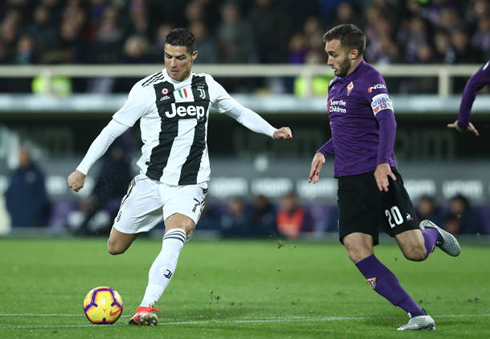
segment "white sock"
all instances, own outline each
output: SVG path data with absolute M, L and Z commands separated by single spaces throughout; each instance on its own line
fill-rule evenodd
M 177 228 L 169 230 L 164 236 L 162 243 L 162 249 L 150 268 L 149 275 L 149 280 L 141 306 L 147 307 L 150 303 L 153 306 L 160 298 L 170 281 L 174 273 L 180 253 L 186 240 L 186 234 L 184 230 Z

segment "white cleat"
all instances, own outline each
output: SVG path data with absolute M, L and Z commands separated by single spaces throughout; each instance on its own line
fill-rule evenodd
M 451 256 L 457 257 L 460 254 L 461 250 L 459 243 L 455 237 L 450 233 L 444 230 L 429 220 L 423 220 L 420 224 L 421 229 L 431 228 L 436 229 L 441 236 L 443 240 L 442 242 L 438 240 L 436 244 L 442 250 Z
M 410 317 L 409 322 L 405 325 L 402 326 L 397 329 L 399 331 L 423 330 L 435 330 L 435 322 L 433 319 L 430 315 L 419 315 L 421 316 Z

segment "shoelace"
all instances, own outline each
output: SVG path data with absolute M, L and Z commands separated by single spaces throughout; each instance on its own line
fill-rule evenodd
M 153 311 L 157 312 L 161 312 L 161 310 L 159 309 L 153 308 L 150 303 L 148 308 L 149 310 L 149 312 L 153 312 Z
M 140 313 L 144 313 L 157 312 L 161 312 L 161 310 L 159 309 L 153 308 L 151 304 L 150 303 L 148 307 L 144 307 L 142 306 L 138 307 L 136 314 Z

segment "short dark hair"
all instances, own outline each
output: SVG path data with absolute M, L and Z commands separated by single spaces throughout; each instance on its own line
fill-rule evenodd
M 190 54 L 196 50 L 195 35 L 189 30 L 185 28 L 177 28 L 171 30 L 167 35 L 165 39 L 165 43 L 167 43 L 173 46 L 185 46 Z
M 352 24 L 343 24 L 335 27 L 326 32 L 323 37 L 323 41 L 326 42 L 336 39 L 340 40 L 341 44 L 346 47 L 350 49 L 357 49 L 360 57 L 364 54 L 366 43 L 366 38 L 362 30 L 356 26 Z

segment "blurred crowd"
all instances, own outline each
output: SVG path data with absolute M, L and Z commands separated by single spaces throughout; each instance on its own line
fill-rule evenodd
M 223 237 L 259 237 L 280 237 L 291 239 L 310 234 L 311 236 L 320 235 L 329 232 L 338 232 L 338 211 L 335 205 L 320 204 L 313 202 L 303 202 L 293 193 L 286 193 L 275 203 L 262 195 L 256 196 L 250 201 L 240 197 L 233 198 L 226 205 L 210 203 L 203 213 L 197 229 L 218 229 Z M 457 194 L 444 203 L 440 205 L 434 196 L 421 196 L 415 203 L 418 221 L 429 219 L 454 235 L 475 235 L 490 234 L 490 224 L 484 222 L 490 213 L 489 208 L 472 206 L 468 198 L 461 194 Z
M 366 1 L 346 0 L 257 0 L 253 1 L 235 0 L 5 0 L 0 6 L 0 63 L 9 64 L 98 63 L 138 63 L 161 62 L 165 34 L 173 27 L 189 27 L 196 35 L 200 52 L 199 63 L 317 63 L 325 59 L 322 36 L 326 30 L 340 23 L 353 23 L 363 28 L 368 40 L 366 59 L 372 63 L 482 63 L 490 58 L 490 9 L 488 0 L 455 1 L 451 0 L 370 0 Z
M 199 52 L 198 63 L 288 63 L 297 64 L 326 62 L 322 37 L 326 30 L 340 23 L 354 23 L 365 31 L 368 41 L 365 57 L 368 62 L 378 64 L 403 63 L 441 63 L 450 64 L 473 63 L 480 64 L 490 59 L 490 0 L 471 0 L 465 1 L 443 0 L 269 0 L 67 0 L 5 0 L 0 5 L 0 64 L 61 64 L 162 63 L 164 37 L 172 27 L 188 27 L 195 33 Z M 427 85 L 426 81 L 412 86 Z
M 120 202 L 126 191 L 127 185 L 131 179 L 130 161 L 126 155 L 131 154 L 134 146 L 129 135 L 124 134 L 109 150 L 102 160 L 102 164 L 95 179 L 95 183 L 91 194 L 85 199 L 74 201 L 64 199 L 52 202 L 46 192 L 44 171 L 37 165 L 27 147 L 20 147 L 17 168 L 11 173 L 5 197 L 6 207 L 13 228 L 36 227 L 48 227 L 81 235 L 91 235 L 108 233 L 117 214 Z M 321 236 L 327 232 L 338 232 L 338 211 L 336 205 L 330 205 L 320 201 L 303 201 L 293 192 L 288 192 L 275 201 L 263 195 L 257 195 L 250 199 L 238 196 L 227 200 L 217 200 L 210 197 L 207 201 L 196 229 L 203 231 L 212 231 L 225 238 L 279 238 L 294 239 L 304 235 Z M 457 194 L 444 203 L 438 203 L 435 197 L 423 196 L 415 201 L 418 220 L 429 219 L 455 235 L 471 235 L 490 234 L 490 207 L 473 207 L 467 197 Z
M 5 0 L 0 3 L 0 65 L 67 64 L 130 64 L 163 63 L 164 36 L 174 27 L 189 27 L 196 36 L 199 53 L 196 63 L 261 63 L 319 64 L 327 61 L 322 38 L 325 31 L 338 24 L 353 23 L 365 30 L 368 42 L 364 59 L 373 64 L 407 63 L 482 64 L 490 58 L 490 0 L 301 0 L 21 0 Z M 254 197 L 252 202 L 238 196 L 225 203 L 209 203 L 197 228 L 218 230 L 225 237 L 281 235 L 292 239 L 303 233 L 337 231 L 335 208 L 300 203 L 294 194 L 287 194 L 275 203 L 263 196 Z M 12 173 L 10 185 L 5 197 L 13 226 L 51 226 L 56 206 L 48 202 L 42 171 L 36 166 L 27 150 L 22 150 L 19 168 Z M 477 211 L 464 196 L 458 195 L 440 206 L 433 197 L 422 197 L 417 205 L 419 219 L 430 219 L 456 234 L 490 233 L 490 228 L 482 223 L 481 211 Z M 76 206 L 67 206 L 66 210 L 78 212 L 62 222 L 70 228 L 86 232 L 97 227 L 96 223 L 109 225 L 124 192 L 110 191 L 110 178 L 98 177 L 92 198 Z M 104 78 L 73 86 L 82 86 L 84 91 L 95 92 L 127 91 L 134 81 L 123 80 L 115 84 L 114 79 Z M 433 92 L 437 86 L 437 79 L 414 79 L 390 84 L 402 92 Z M 126 178 L 128 162 L 121 154 L 116 145 L 103 163 L 120 170 L 119 176 Z M 34 90 L 42 84 L 11 79 L 0 83 L 0 91 L 24 91 L 32 85 Z M 72 84 L 66 79 L 53 79 L 64 92 L 68 93 Z M 225 87 L 231 91 L 239 85 L 228 79 Z M 241 84 L 249 90 L 255 87 L 242 79 Z M 465 83 L 462 78 L 455 88 L 460 91 Z M 100 218 L 99 210 L 108 211 L 108 216 Z

